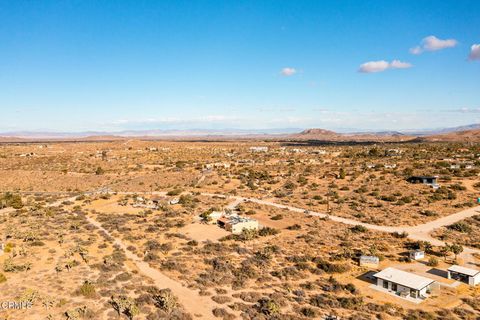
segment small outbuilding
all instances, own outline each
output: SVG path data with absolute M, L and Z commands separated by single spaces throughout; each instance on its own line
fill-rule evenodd
M 370 268 L 377 268 L 380 262 L 379 257 L 375 256 L 373 256 L 361 255 L 359 261 L 359 266 Z
M 425 252 L 421 250 L 414 250 L 409 252 L 409 258 L 412 260 L 417 260 L 424 259 L 425 257 Z
M 430 291 L 432 286 L 436 282 L 429 278 L 418 275 L 397 269 L 389 267 L 373 275 L 376 280 L 376 286 L 395 293 L 403 297 L 410 297 L 416 299 L 425 299 Z
M 408 178 L 407 181 L 411 183 L 420 183 L 428 185 L 436 189 L 437 188 L 439 188 L 439 186 L 437 182 L 438 176 L 412 176 Z
M 179 201 L 179 198 L 174 198 L 170 200 L 169 203 L 170 205 L 174 205 L 179 203 L 180 199 Z
M 480 270 L 473 269 L 457 265 L 453 265 L 447 269 L 448 275 L 448 279 L 452 279 L 464 282 L 472 286 L 474 286 L 480 283 Z

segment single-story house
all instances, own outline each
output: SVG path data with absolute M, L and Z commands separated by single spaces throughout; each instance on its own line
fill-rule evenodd
M 376 280 L 376 285 L 379 287 L 405 297 L 409 296 L 416 299 L 423 299 L 427 297 L 432 285 L 435 281 L 431 279 L 404 271 L 389 267 L 373 275 Z
M 380 262 L 379 257 L 375 256 L 373 256 L 361 255 L 359 261 L 359 265 L 363 267 L 372 268 L 377 268 Z
M 250 218 L 242 217 L 235 215 L 230 215 L 232 216 L 222 217 L 218 219 L 218 224 L 226 230 L 231 232 L 234 234 L 238 234 L 242 233 L 244 229 L 253 230 L 258 230 L 259 226 L 258 221 Z
M 438 176 L 412 176 L 408 178 L 407 181 L 411 183 L 420 183 L 428 185 L 434 188 L 438 188 L 439 186 L 437 182 Z
M 414 250 L 409 252 L 409 258 L 412 260 L 417 260 L 425 258 L 425 252 L 421 250 Z
M 480 283 L 480 270 L 477 270 L 457 265 L 453 265 L 447 269 L 448 275 L 448 279 L 453 279 L 461 281 L 466 283 L 472 286 L 474 286 Z

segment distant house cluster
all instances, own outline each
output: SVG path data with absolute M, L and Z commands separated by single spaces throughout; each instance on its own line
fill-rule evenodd
M 250 147 L 250 151 L 255 153 L 268 152 L 269 148 L 265 146 L 253 146 L 255 147 Z

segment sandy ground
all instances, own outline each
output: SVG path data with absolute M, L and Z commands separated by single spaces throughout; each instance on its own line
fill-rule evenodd
M 216 225 L 212 225 L 204 224 L 199 222 L 195 222 L 188 225 L 178 230 L 180 233 L 184 234 L 194 240 L 201 242 L 208 240 L 213 241 L 217 241 L 217 240 L 230 234 L 229 232 L 221 228 Z

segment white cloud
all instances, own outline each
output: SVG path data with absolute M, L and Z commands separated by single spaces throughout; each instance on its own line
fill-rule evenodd
M 373 73 L 382 72 L 388 69 L 402 69 L 411 68 L 412 64 L 398 60 L 394 60 L 390 63 L 384 60 L 379 60 L 381 61 L 373 61 L 367 62 L 359 66 L 359 72 L 364 73 Z
M 379 61 L 372 61 L 364 63 L 360 65 L 359 72 L 366 73 L 370 73 L 381 72 L 386 70 L 389 68 L 389 64 L 386 60 L 383 60 Z
M 432 36 L 425 37 L 422 41 L 421 45 L 410 49 L 410 53 L 413 54 L 418 55 L 424 52 L 425 51 L 435 51 L 442 50 L 442 49 L 455 47 L 458 43 L 457 40 L 453 39 L 445 39 L 445 40 L 437 38 L 436 36 L 430 35 Z
M 420 46 L 416 46 L 416 47 L 410 49 L 409 51 L 411 54 L 418 55 L 422 53 L 423 51 L 421 47 Z
M 281 74 L 284 76 L 291 76 L 297 73 L 297 70 L 294 68 L 290 67 L 286 67 L 281 70 Z
M 393 60 L 390 64 L 390 68 L 395 69 L 404 69 L 411 68 L 412 66 L 412 64 L 405 62 L 403 62 L 399 60 Z
M 469 56 L 469 60 L 480 60 L 480 44 L 474 44 L 471 46 L 471 50 Z

